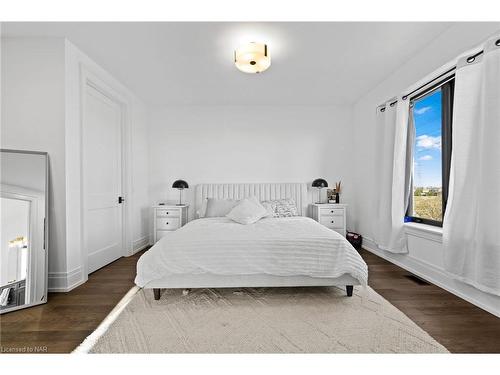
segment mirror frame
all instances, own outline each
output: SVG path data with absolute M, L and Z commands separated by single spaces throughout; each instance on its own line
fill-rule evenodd
M 45 156 L 45 202 L 44 225 L 43 231 L 44 235 L 43 248 L 45 252 L 45 276 L 44 295 L 41 300 L 30 303 L 12 307 L 4 310 L 0 310 L 0 315 L 3 314 L 47 303 L 48 299 L 48 263 L 49 241 L 49 156 L 47 152 L 33 151 L 26 150 L 6 149 L 0 149 L 0 153 L 8 153 L 31 154 L 40 155 Z

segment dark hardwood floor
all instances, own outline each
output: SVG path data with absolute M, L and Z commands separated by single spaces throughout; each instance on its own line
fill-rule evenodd
M 40 306 L 6 314 L 0 317 L 0 352 L 4 353 L 16 348 L 30 348 L 53 353 L 69 353 L 84 340 L 98 325 L 132 286 L 135 275 L 135 265 L 141 253 L 134 256 L 120 259 L 90 275 L 88 282 L 68 293 L 49 293 L 49 303 Z M 369 285 L 405 314 L 453 353 L 500 353 L 500 319 L 449 293 L 431 284 L 423 283 L 411 278 L 408 272 L 364 250 L 361 253 L 369 267 Z
M 0 316 L 0 353 L 6 353 L 13 350 L 28 348 L 41 352 L 58 353 L 68 353 L 75 349 L 100 323 L 134 284 L 137 262 L 142 252 L 130 257 L 122 258 L 91 274 L 87 282 L 67 293 L 49 293 L 47 304 L 5 314 Z
M 411 278 L 411 273 L 363 249 L 362 255 L 369 268 L 369 285 L 387 300 L 403 312 L 418 325 L 444 346 L 452 353 L 500 353 L 500 318 L 489 313 L 432 284 L 425 283 L 421 284 Z

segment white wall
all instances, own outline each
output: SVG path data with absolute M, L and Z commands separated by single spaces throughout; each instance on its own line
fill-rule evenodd
M 149 135 L 148 131 L 149 119 L 149 112 L 142 102 L 137 99 L 133 103 L 134 110 L 131 117 L 132 126 L 131 129 L 131 147 L 132 163 L 131 168 L 132 174 L 131 178 L 132 192 L 131 190 L 133 206 L 131 211 L 133 232 L 132 231 L 133 249 L 134 253 L 148 245 L 150 241 L 150 231 L 149 224 L 151 220 L 149 190 L 150 185 L 149 176 Z
M 87 69 L 119 92 L 125 99 L 127 106 L 129 137 L 128 141 L 129 179 L 134 188 L 130 192 L 127 207 L 132 224 L 126 231 L 130 236 L 130 248 L 125 249 L 127 256 L 147 244 L 149 216 L 145 214 L 149 205 L 148 191 L 147 112 L 143 102 L 81 51 L 64 38 L 2 38 L 2 52 L 1 147 L 6 148 L 45 151 L 49 153 L 50 171 L 50 210 L 49 291 L 67 291 L 86 280 L 85 267 L 85 256 L 82 252 L 81 243 L 79 202 L 81 193 L 80 186 L 80 94 L 82 69 Z
M 357 143 L 355 163 L 356 169 L 355 181 L 356 189 L 354 205 L 354 219 L 352 223 L 355 229 L 369 239 L 365 242 L 370 246 L 369 238 L 373 238 L 372 225 L 377 219 L 377 213 L 374 207 L 372 196 L 378 192 L 373 190 L 374 182 L 380 175 L 377 165 L 380 148 L 374 141 L 377 130 L 375 126 L 375 110 L 377 106 L 390 98 L 399 94 L 434 71 L 463 53 L 467 50 L 476 46 L 493 33 L 500 29 L 500 23 L 488 23 L 476 24 L 457 24 L 447 30 L 393 74 L 370 91 L 355 104 L 353 110 L 354 135 Z M 452 282 L 442 269 L 443 257 L 441 240 L 432 235 L 432 240 L 414 231 L 409 238 L 409 255 L 393 256 L 389 253 L 379 254 L 409 269 L 416 270 L 423 276 L 430 278 L 442 286 L 489 310 L 500 314 L 500 298 L 495 298 L 463 284 Z
M 151 116 L 149 137 L 150 153 L 150 195 L 152 202 L 178 199 L 178 191 L 171 189 L 172 181 L 183 178 L 191 185 L 187 195 L 193 205 L 194 188 L 197 183 L 276 182 L 309 182 L 318 177 L 326 178 L 331 185 L 341 179 L 344 187 L 343 201 L 348 203 L 352 196 L 353 186 L 348 163 L 353 157 L 350 107 L 320 106 L 187 106 L 154 109 Z M 193 216 L 193 206 L 189 212 Z
M 65 148 L 64 137 L 65 131 L 64 112 L 64 40 L 59 38 L 2 38 L 2 47 L 1 124 L 0 143 L 2 148 L 41 151 L 48 152 L 50 164 L 49 175 L 49 224 L 50 228 L 49 261 L 49 271 L 58 272 L 66 269 L 65 180 Z

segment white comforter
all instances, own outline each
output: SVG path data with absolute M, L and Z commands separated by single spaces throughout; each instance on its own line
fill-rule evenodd
M 193 274 L 208 273 L 222 275 L 240 275 L 267 274 L 277 276 L 306 276 L 326 278 L 336 278 L 348 273 L 363 285 L 367 284 L 367 266 L 358 253 L 344 237 L 307 217 L 292 217 L 290 218 L 267 218 L 250 225 L 239 224 L 227 218 L 208 218 L 195 220 L 164 237 L 142 256 L 138 262 L 135 283 L 142 288 L 152 281 L 157 280 L 172 274 Z

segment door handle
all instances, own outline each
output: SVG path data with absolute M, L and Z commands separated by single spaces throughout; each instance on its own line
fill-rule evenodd
M 124 197 L 120 196 L 118 198 L 118 203 L 120 204 L 124 202 L 125 201 Z

